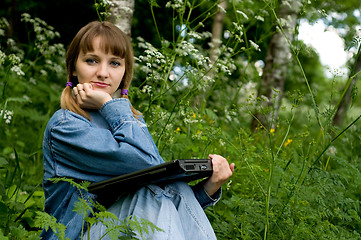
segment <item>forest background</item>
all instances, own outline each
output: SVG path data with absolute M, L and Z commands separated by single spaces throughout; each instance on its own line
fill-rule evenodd
M 34 0 L 4 0 L 0 10 L 0 210 L 0 239 L 39 239 L 39 232 L 46 223 L 41 222 L 44 200 L 42 188 L 42 137 L 47 121 L 59 107 L 59 98 L 66 81 L 64 58 L 66 48 L 78 29 L 90 21 L 108 17 L 114 22 L 127 19 L 136 57 L 136 67 L 130 94 L 133 105 L 143 113 L 151 133 L 164 159 L 207 157 L 209 153 L 217 153 L 236 163 L 235 173 L 223 189 L 223 196 L 220 202 L 206 211 L 219 239 L 361 239 L 361 214 L 360 109 L 361 105 L 358 93 L 361 63 L 360 50 L 360 0 L 294 0 L 270 1 L 235 0 L 213 1 L 192 0 L 158 1 L 100 1 L 70 0 L 56 1 Z M 347 74 L 337 70 L 329 70 L 321 64 L 317 51 L 297 38 L 300 21 L 321 22 L 337 30 L 344 41 L 349 58 Z

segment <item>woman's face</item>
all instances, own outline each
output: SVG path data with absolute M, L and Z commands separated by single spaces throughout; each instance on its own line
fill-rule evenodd
M 110 52 L 106 53 L 102 50 L 100 42 L 101 42 L 101 37 L 96 37 L 93 41 L 93 51 L 85 53 L 81 51 L 80 52 L 75 65 L 75 70 L 72 75 L 77 77 L 80 84 L 86 83 L 90 83 L 94 90 L 104 91 L 112 96 L 119 86 L 123 78 L 125 71 L 125 60 L 117 56 L 112 55 Z

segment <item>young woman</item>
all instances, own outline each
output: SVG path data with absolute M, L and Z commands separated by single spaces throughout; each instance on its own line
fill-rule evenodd
M 49 179 L 57 177 L 65 177 L 80 181 L 96 182 L 156 165 L 164 163 L 140 114 L 131 105 L 127 96 L 133 72 L 133 55 L 130 41 L 126 35 L 110 22 L 92 22 L 81 28 L 69 46 L 66 58 L 68 81 L 61 97 L 61 109 L 56 112 L 50 120 L 45 131 L 43 144 L 44 162 L 44 171 L 45 211 L 53 215 L 58 221 L 66 226 L 66 237 L 72 239 L 80 239 L 82 235 L 87 236 L 82 230 L 83 217 L 72 210 L 80 195 L 80 191 L 67 182 L 52 183 Z M 149 235 L 149 239 L 203 239 L 216 239 L 214 232 L 203 210 L 207 206 L 215 204 L 220 198 L 222 185 L 229 179 L 234 169 L 234 164 L 229 165 L 226 159 L 217 155 L 208 155 L 212 160 L 214 172 L 208 179 L 192 187 L 180 181 L 163 187 L 150 185 L 134 192 L 126 194 L 118 200 L 108 209 L 122 219 L 131 216 L 147 219 L 163 230 Z M 106 226 L 98 225 L 88 229 L 91 240 L 98 239 L 106 233 Z M 41 236 L 45 239 L 57 239 L 51 230 L 44 231 Z M 86 199 L 96 199 L 97 196 L 87 192 L 81 192 Z M 121 98 L 113 98 L 114 92 L 121 90 Z

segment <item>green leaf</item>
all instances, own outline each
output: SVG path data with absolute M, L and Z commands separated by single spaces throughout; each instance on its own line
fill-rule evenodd
M 37 215 L 35 219 L 35 226 L 39 228 L 43 228 L 47 231 L 50 228 L 60 240 L 64 240 L 65 238 L 65 233 L 66 227 L 64 224 L 58 223 L 56 218 L 44 212 L 36 211 Z
M 3 235 L 2 229 L 0 227 L 0 240 L 9 240 L 9 238 Z
M 16 227 L 10 227 L 11 234 L 14 239 L 26 239 L 27 233 L 28 233 L 24 227 L 20 225 Z
M 87 215 L 88 217 L 88 212 L 94 213 L 92 208 L 85 199 L 79 198 L 79 202 L 78 200 L 74 205 L 74 209 L 72 210 L 76 212 L 85 218 Z
M 8 208 L 4 202 L 0 201 L 0 226 L 7 222 L 8 216 Z
M 0 158 L 0 168 L 5 166 L 8 165 L 8 162 L 5 158 L 1 157 Z
M 151 6 L 152 7 L 156 7 L 160 8 L 160 7 L 157 2 L 157 0 L 149 0 L 149 2 Z

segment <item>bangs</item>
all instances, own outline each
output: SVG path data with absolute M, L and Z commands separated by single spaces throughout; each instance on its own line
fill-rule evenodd
M 101 25 L 100 24 L 97 28 L 93 28 L 84 35 L 80 42 L 80 49 L 83 53 L 94 52 L 93 41 L 96 37 L 100 37 L 102 41 L 100 41 L 100 47 L 107 55 L 109 52 L 113 55 L 121 58 L 125 58 L 127 49 L 126 48 L 126 41 L 121 31 L 115 31 L 107 26 Z

